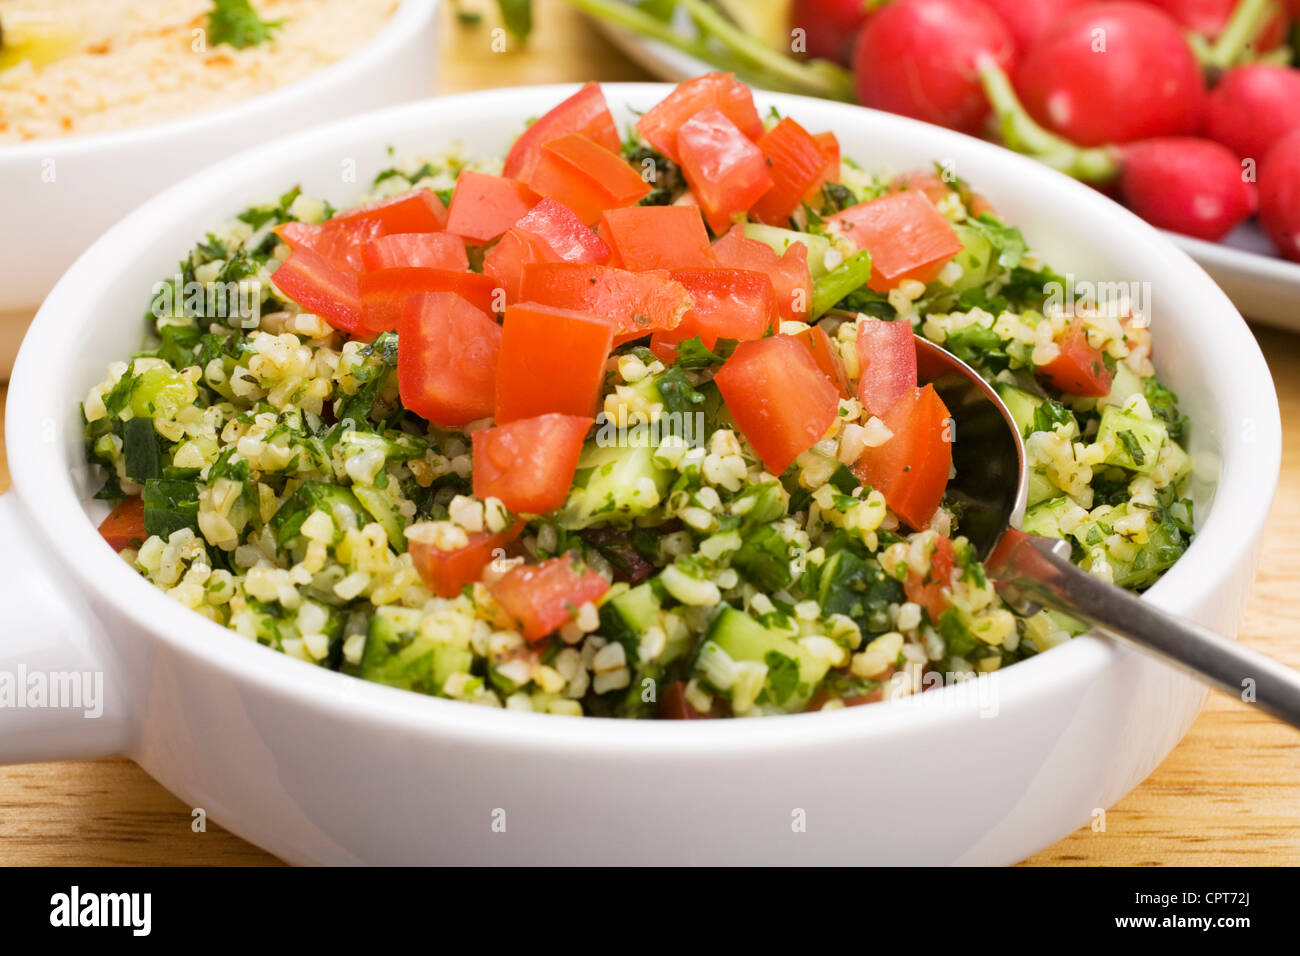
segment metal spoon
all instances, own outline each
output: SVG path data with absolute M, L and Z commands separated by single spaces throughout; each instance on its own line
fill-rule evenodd
M 1065 541 L 1018 531 L 1026 506 L 1029 475 L 1021 432 L 997 393 L 975 370 L 926 338 L 916 337 L 919 383 L 932 384 L 953 417 L 957 439 L 953 444 L 954 475 L 948 493 L 962 505 L 961 531 L 976 548 L 1002 598 L 1022 615 L 1048 607 L 1090 624 L 1094 630 L 1133 645 L 1201 679 L 1225 693 L 1247 701 L 1294 726 L 1300 727 L 1300 673 L 1265 655 L 1242 646 L 1203 627 L 1163 611 L 1129 592 L 1101 580 L 1071 563 L 1071 545 Z

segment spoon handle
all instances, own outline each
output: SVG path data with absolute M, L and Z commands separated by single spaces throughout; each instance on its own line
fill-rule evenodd
M 1223 692 L 1253 704 L 1293 726 L 1300 727 L 1300 672 L 1198 625 L 1161 610 L 1133 594 L 1105 582 L 1072 564 L 1068 543 L 1056 539 L 1030 535 L 1012 529 L 1007 531 L 985 564 L 1001 595 L 1017 610 L 1032 610 L 1031 604 L 1058 610 L 1154 655 L 1202 679 Z

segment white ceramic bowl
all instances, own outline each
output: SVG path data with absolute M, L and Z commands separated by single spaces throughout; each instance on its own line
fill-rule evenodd
M 87 246 L 117 220 L 163 188 L 217 160 L 247 147 L 315 124 L 430 95 L 436 73 L 437 0 L 404 0 L 391 19 L 366 43 L 345 58 L 294 83 L 223 108 L 160 123 L 99 134 L 0 145 L 0 203 L 5 227 L 0 232 L 0 317 L 9 312 L 11 322 L 28 319 L 62 273 Z
M 500 154 L 523 125 L 573 91 L 543 87 L 479 93 L 402 106 L 305 132 L 249 151 L 171 188 L 116 226 L 80 258 L 47 299 L 20 354 L 8 399 L 7 442 L 14 489 L 0 499 L 1 672 L 91 671 L 104 674 L 104 713 L 97 720 L 60 709 L 13 709 L 0 724 L 0 761 L 51 760 L 124 752 L 194 808 L 288 861 L 328 863 L 1008 863 L 1025 857 L 1090 820 L 1141 781 L 1180 739 L 1202 704 L 1204 689 L 1168 668 L 1095 637 L 1084 637 L 992 676 L 979 698 L 956 686 L 900 702 L 826 713 L 716 722 L 618 722 L 493 711 L 386 688 L 313 667 L 244 640 L 172 602 L 120 561 L 95 533 L 104 506 L 91 500 L 98 481 L 85 464 L 77 403 L 109 361 L 138 347 L 147 290 L 211 224 L 295 182 L 342 205 L 359 187 L 338 183 L 339 157 L 355 157 L 363 178 L 387 163 L 386 148 L 435 154 L 459 139 L 475 154 Z M 1040 165 L 979 141 L 899 117 L 817 100 L 760 93 L 758 102 L 839 134 L 846 154 L 872 165 L 907 169 L 941 158 L 988 195 L 1056 268 L 1082 276 L 1152 282 L 1157 363 L 1192 417 L 1200 532 L 1187 553 L 1148 595 L 1155 604 L 1232 635 L 1242 610 L 1279 468 L 1280 430 L 1276 398 L 1267 368 L 1245 324 L 1213 282 L 1169 241 L 1112 202 Z M 640 83 L 605 88 L 620 124 L 662 97 L 669 87 Z

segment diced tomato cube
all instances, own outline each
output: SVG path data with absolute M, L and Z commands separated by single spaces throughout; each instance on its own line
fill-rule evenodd
M 600 86 L 591 82 L 532 123 L 516 141 L 506 157 L 502 174 L 509 178 L 524 181 L 531 173 L 539 157 L 542 146 L 546 143 L 570 134 L 579 134 L 612 151 L 619 151 L 621 144 L 617 129 Z
M 656 333 L 655 339 L 660 346 L 671 345 L 698 336 L 705 347 L 712 349 L 719 339 L 743 341 L 762 338 L 777 322 L 777 306 L 771 280 L 764 273 L 734 269 L 704 269 L 700 270 L 677 270 L 670 275 L 690 293 L 692 304 L 675 330 Z
M 826 222 L 836 224 L 844 236 L 860 250 L 869 250 L 872 258 L 869 287 L 878 292 L 888 292 L 908 278 L 929 283 L 962 248 L 961 241 L 952 225 L 921 191 L 909 190 L 882 196 L 848 208 L 827 218 Z
M 584 604 L 597 601 L 611 587 L 604 577 L 584 564 L 574 553 L 553 558 L 536 565 L 525 565 L 514 568 L 489 587 L 494 598 L 527 640 L 537 642 L 573 618 L 578 609 Z
M 565 309 L 572 309 L 600 317 L 614 324 L 616 345 L 657 331 L 676 329 L 691 303 L 690 295 L 680 283 L 672 281 L 668 273 L 659 270 L 637 273 L 605 266 L 564 263 L 525 265 L 519 299 Z
M 799 455 L 825 436 L 838 415 L 839 397 L 835 388 L 819 368 L 807 348 L 790 336 L 776 335 L 770 337 L 741 343 L 715 376 L 715 381 L 738 427 L 772 474 L 780 476 Z
M 137 547 L 143 543 L 147 536 L 145 525 L 143 499 L 138 496 L 123 498 L 105 518 L 98 528 L 101 535 L 114 550 L 120 552 L 128 547 Z
M 807 260 L 807 248 L 802 242 L 792 242 L 780 257 L 770 246 L 756 240 L 746 238 L 743 225 L 738 224 L 714 244 L 713 251 L 721 267 L 767 273 L 771 278 L 781 318 L 796 321 L 805 321 L 809 316 L 813 295 L 813 284 Z
M 752 205 L 752 215 L 758 221 L 783 227 L 806 198 L 818 191 L 826 180 L 829 172 L 828 159 L 821 144 L 797 122 L 787 117 L 763 135 L 756 144 L 766 159 L 774 184 L 771 189 Z
M 320 224 L 293 222 L 280 225 L 273 231 L 294 250 L 305 245 L 338 267 L 358 271 L 363 268 L 361 249 L 368 242 L 381 236 L 393 234 L 428 233 L 441 231 L 446 225 L 448 213 L 437 195 L 428 189 L 419 189 L 388 199 L 364 205 L 340 214 Z
M 366 243 L 361 247 L 361 258 L 364 270 L 370 271 L 387 268 L 410 267 L 468 271 L 469 264 L 464 241 L 461 237 L 452 233 L 440 232 L 436 233 L 397 234 L 381 236 Z
M 817 324 L 793 336 L 808 349 L 818 367 L 834 385 L 843 399 L 851 397 L 845 372 L 841 361 L 824 329 Z
M 884 415 L 893 404 L 916 387 L 918 379 L 916 348 L 912 326 L 905 320 L 890 321 L 864 316 L 860 316 L 856 347 L 859 366 L 858 399 L 869 414 L 879 417 Z
M 527 180 L 527 186 L 539 195 L 553 198 L 568 207 L 587 225 L 594 227 L 606 210 L 634 205 L 650 192 L 650 185 L 620 155 L 580 135 L 569 135 L 545 144 L 535 165 Z
M 1106 365 L 1103 352 L 1089 344 L 1081 319 L 1074 319 L 1056 341 L 1060 353 L 1052 361 L 1037 368 L 1037 374 L 1055 388 L 1063 392 L 1084 397 L 1102 397 L 1109 394 L 1115 372 Z
M 487 565 L 498 557 L 504 557 L 507 548 L 521 534 L 524 523 L 516 520 L 508 529 L 495 533 L 486 531 L 469 533 L 466 546 L 450 550 L 442 550 L 430 542 L 408 537 L 408 549 L 417 572 L 430 591 L 441 598 L 449 599 L 457 597 L 467 585 L 480 580 Z
M 956 561 L 953 543 L 947 536 L 939 535 L 932 553 L 928 572 L 923 575 L 911 570 L 904 582 L 904 589 L 908 600 L 919 605 L 927 611 L 931 624 L 937 624 L 940 617 L 948 607 Z
M 931 385 L 917 387 L 898 401 L 881 417 L 893 435 L 880 446 L 866 448 L 851 469 L 863 484 L 881 492 L 890 508 L 911 528 L 918 530 L 926 528 L 941 503 L 951 468 L 953 434 L 949 412 Z
M 336 266 L 327 258 L 303 244 L 292 250 L 288 258 L 280 265 L 272 276 L 272 282 L 283 295 L 297 304 L 305 311 L 320 316 L 334 328 L 353 336 L 364 335 L 363 312 L 356 274 Z
M 618 252 L 621 267 L 636 272 L 661 269 L 709 268 L 717 264 L 709 240 L 708 234 L 698 207 L 684 206 L 634 206 L 634 207 L 605 211 L 601 225 L 608 240 Z
M 484 262 L 484 272 L 492 277 L 505 289 L 507 302 L 519 301 L 519 291 L 524 266 L 533 263 L 564 261 L 591 264 L 602 264 L 608 261 L 611 252 L 605 242 L 564 205 L 551 198 L 544 198 L 512 227 L 488 253 Z
M 898 175 L 890 183 L 890 192 L 917 191 L 922 193 L 932 202 L 936 204 L 945 199 L 950 191 L 948 184 L 933 170 L 925 169 L 916 169 Z
M 813 135 L 822 152 L 826 162 L 825 173 L 825 182 L 839 182 L 841 171 L 841 149 L 836 135 L 832 132 L 827 131 Z
M 487 314 L 453 292 L 437 292 L 409 297 L 401 311 L 398 329 L 398 384 L 403 406 L 441 427 L 456 427 L 493 415 L 497 363 L 502 335 L 500 326 Z
M 530 514 L 542 514 L 563 506 L 570 489 L 586 435 L 594 423 L 594 418 L 553 413 L 548 413 L 477 431 L 472 434 L 473 452 L 473 488 L 475 496 L 481 499 L 496 497 L 511 511 Z
M 502 424 L 551 412 L 589 417 L 595 412 L 604 380 L 605 364 L 612 347 L 613 328 L 608 321 L 586 313 L 531 303 L 519 303 L 506 308 L 497 377 L 495 419 Z
M 491 277 L 475 273 L 450 270 L 402 267 L 364 272 L 356 279 L 362 308 L 362 327 L 372 334 L 396 328 L 405 301 L 413 295 L 436 292 L 451 292 L 460 296 L 482 311 L 491 314 L 496 311 L 497 284 Z
M 538 196 L 521 182 L 466 169 L 459 174 L 450 205 L 446 230 L 462 237 L 470 243 L 485 244 L 499 237 L 536 204 Z
M 710 226 L 716 234 L 722 234 L 731 224 L 733 217 L 744 213 L 774 185 L 764 155 L 721 110 L 710 106 L 687 120 L 678 131 L 677 143 L 682 170 Z
M 663 100 L 646 112 L 637 123 L 637 129 L 645 140 L 659 152 L 676 162 L 681 162 L 678 147 L 678 132 L 685 122 L 707 107 L 717 108 L 749 139 L 756 140 L 763 134 L 764 128 L 749 89 L 728 73 L 710 73 L 681 83 Z

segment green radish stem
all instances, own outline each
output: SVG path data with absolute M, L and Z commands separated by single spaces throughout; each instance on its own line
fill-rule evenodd
M 1100 184 L 1112 181 L 1119 174 L 1119 161 L 1115 149 L 1107 146 L 1086 148 L 1078 146 L 1045 129 L 1030 116 L 1019 99 L 1006 73 L 990 58 L 982 58 L 977 68 L 986 94 L 998 122 L 1004 145 L 1016 151 L 1030 155 L 1076 179 Z
M 1277 4 L 1272 0 L 1239 0 L 1230 18 L 1215 41 L 1211 44 L 1198 34 L 1189 34 L 1189 41 L 1203 68 L 1225 70 L 1245 59 L 1244 55 L 1248 47 L 1257 42 L 1268 22 L 1278 11 Z

